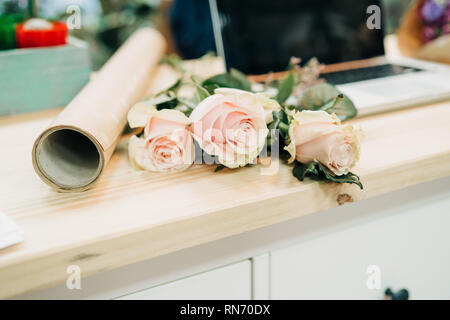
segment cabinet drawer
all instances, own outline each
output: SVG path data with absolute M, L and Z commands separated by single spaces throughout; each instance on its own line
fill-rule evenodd
M 241 262 L 209 271 L 182 279 L 154 287 L 118 298 L 119 299 L 154 300 L 165 299 L 251 299 L 251 263 L 248 259 Z
M 428 192 L 428 196 L 420 195 L 420 188 L 416 188 L 406 198 L 410 200 L 400 205 L 392 204 L 394 198 L 400 194 L 394 193 L 377 198 L 381 212 L 377 211 L 376 215 L 361 222 L 338 227 L 332 232 L 324 232 L 293 246 L 271 252 L 271 294 L 273 299 L 383 299 L 385 287 L 390 287 L 395 291 L 401 288 L 408 288 L 411 299 L 450 299 L 450 186 L 447 178 L 444 183 L 436 187 L 436 193 Z M 366 209 L 362 203 L 349 205 L 347 210 L 353 210 L 363 216 Z M 374 289 L 374 278 L 380 270 L 380 289 Z

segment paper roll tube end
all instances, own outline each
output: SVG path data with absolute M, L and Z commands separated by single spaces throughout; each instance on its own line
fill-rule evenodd
M 95 182 L 101 173 L 105 162 L 104 155 L 99 144 L 96 140 L 75 128 L 65 127 L 53 127 L 41 134 L 36 141 L 33 147 L 33 164 L 36 171 L 43 181 L 59 191 L 82 191 L 87 189 L 94 182 Z

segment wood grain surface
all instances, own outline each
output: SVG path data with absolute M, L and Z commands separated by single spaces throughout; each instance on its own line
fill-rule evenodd
M 0 144 L 4 147 L 0 160 L 0 209 L 16 221 L 25 233 L 25 241 L 15 246 L 0 251 L 0 298 L 10 297 L 28 291 L 49 286 L 63 281 L 67 278 L 66 269 L 71 264 L 79 265 L 84 276 L 111 269 L 244 232 L 329 208 L 350 201 L 355 201 L 438 178 L 450 175 L 450 101 L 357 119 L 351 121 L 365 131 L 366 137 L 362 144 L 362 158 L 354 170 L 362 179 L 364 191 L 353 185 L 306 181 L 301 183 L 292 176 L 292 166 L 282 163 L 276 175 L 261 175 L 258 165 L 235 170 L 225 169 L 214 174 L 214 166 L 196 165 L 181 173 L 170 174 L 136 171 L 129 165 L 127 155 L 127 137 L 122 139 L 105 172 L 94 188 L 82 193 L 67 194 L 55 192 L 42 182 L 33 171 L 31 159 L 32 142 L 60 110 L 55 110 L 0 119 Z

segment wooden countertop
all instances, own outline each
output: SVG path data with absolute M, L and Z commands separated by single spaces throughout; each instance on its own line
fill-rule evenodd
M 84 193 L 66 194 L 55 192 L 42 182 L 32 169 L 31 149 L 34 139 L 56 114 L 57 110 L 0 119 L 0 142 L 4 150 L 0 158 L 0 208 L 20 225 L 25 233 L 25 242 L 0 251 L 0 298 L 8 297 L 65 281 L 67 267 L 72 264 L 80 265 L 83 276 L 111 269 L 244 232 L 336 206 L 339 195 L 346 193 L 355 201 L 427 181 L 450 175 L 450 101 L 352 120 L 362 127 L 367 136 L 363 142 L 361 159 L 354 171 L 359 174 L 365 187 L 363 191 L 353 185 L 306 181 L 301 183 L 292 176 L 292 167 L 281 163 L 278 175 L 261 175 L 257 166 L 231 170 L 227 169 L 214 173 L 214 166 L 195 166 L 182 173 L 164 174 L 134 171 L 127 162 L 126 139 L 122 140 L 105 173 L 94 188 Z

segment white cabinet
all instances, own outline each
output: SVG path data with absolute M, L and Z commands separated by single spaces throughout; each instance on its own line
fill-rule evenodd
M 251 299 L 251 263 L 249 259 L 241 262 L 230 265 L 178 280 L 141 291 L 118 298 L 119 299 L 158 300 L 161 299 Z
M 408 288 L 411 299 L 450 299 L 450 177 L 313 214 L 268 227 L 156 258 L 83 278 L 81 290 L 67 290 L 65 283 L 17 297 L 25 299 L 197 299 L 383 299 L 384 289 L 389 286 L 395 291 L 401 288 Z M 379 270 L 380 289 L 375 287 Z M 368 288 L 367 283 L 370 278 L 372 287 Z
M 384 290 L 388 285 L 395 291 L 405 286 L 409 291 L 411 299 L 450 299 L 450 191 L 447 183 L 441 190 L 434 194 L 424 197 L 420 194 L 410 194 L 410 201 L 401 205 L 392 205 L 388 196 L 379 197 L 381 213 L 374 217 L 363 222 L 344 226 L 332 232 L 318 235 L 292 246 L 273 251 L 271 255 L 271 299 L 382 299 Z M 372 288 L 376 285 L 378 269 L 381 283 L 381 289 L 369 289 L 367 285 L 368 279 Z M 348 206 L 348 210 L 359 210 L 358 214 L 363 215 L 362 207 L 358 203 Z M 392 193 L 390 197 L 395 197 L 397 193 Z

